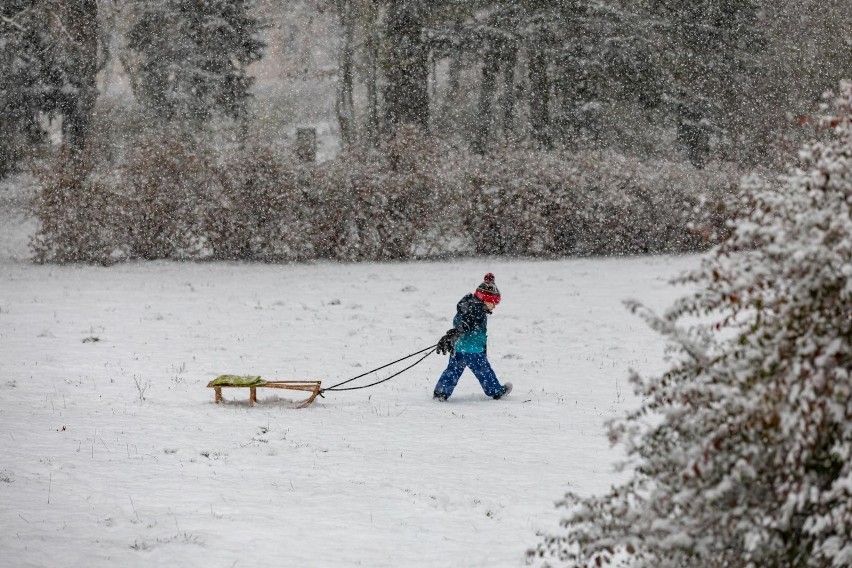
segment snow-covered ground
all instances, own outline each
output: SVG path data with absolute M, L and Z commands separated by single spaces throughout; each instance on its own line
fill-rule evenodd
M 628 368 L 657 373 L 664 367 L 662 340 L 622 307 L 621 300 L 632 296 L 661 309 L 683 291 L 669 287 L 667 278 L 697 262 L 696 257 L 525 261 L 490 260 L 356 265 L 315 264 L 297 265 L 142 263 L 110 267 L 34 266 L 21 259 L 25 240 L 4 229 L 0 249 L 0 566 L 249 566 L 523 567 L 526 549 L 536 545 L 538 532 L 556 530 L 560 512 L 552 504 L 569 488 L 583 494 L 605 490 L 616 478 L 611 465 L 620 455 L 608 445 L 602 423 L 631 406 Z M 247 407 L 247 392 L 225 390 L 226 404 L 216 405 L 206 383 L 221 373 L 258 374 L 268 379 L 321 379 L 327 386 L 434 343 L 450 325 L 456 300 L 476 286 L 487 271 L 495 272 L 504 300 L 489 321 L 489 355 L 500 379 L 513 382 L 516 390 L 501 402 L 487 399 L 468 371 L 448 404 L 433 401 L 430 393 L 446 359 L 434 355 L 400 377 L 367 390 L 328 394 L 306 409 L 293 409 L 280 391 L 259 389 L 260 405 Z M 32 222 L 19 215 L 19 228 Z
M 37 227 L 36 222 L 30 214 L 30 204 L 35 188 L 36 180 L 29 174 L 18 174 L 0 180 L 0 262 L 11 260 L 23 260 L 29 257 L 28 245 L 30 237 L 35 231 Z M 0 288 L 0 298 L 4 290 Z

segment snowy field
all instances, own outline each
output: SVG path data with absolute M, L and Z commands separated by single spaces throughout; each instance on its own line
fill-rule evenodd
M 569 488 L 582 494 L 604 491 L 616 478 L 611 465 L 620 455 L 607 444 L 603 422 L 631 406 L 628 368 L 654 373 L 664 368 L 662 340 L 622 306 L 621 301 L 632 296 L 659 310 L 684 291 L 669 287 L 666 279 L 697 262 L 696 257 L 535 261 L 475 260 L 395 264 L 299 265 L 140 263 L 112 267 L 34 266 L 21 259 L 26 239 L 5 228 L 0 249 L 0 566 L 232 566 L 523 567 L 527 549 L 538 544 L 537 532 L 556 530 L 559 514 L 552 504 Z M 367 390 L 328 394 L 306 409 L 294 409 L 281 391 L 259 389 L 260 404 L 248 408 L 246 391 L 224 390 L 226 404 L 216 405 L 206 383 L 221 373 L 258 374 L 267 379 L 321 379 L 327 386 L 434 343 L 449 328 L 457 299 L 474 289 L 486 271 L 494 271 L 504 300 L 489 321 L 489 354 L 500 380 L 513 382 L 516 390 L 501 402 L 487 399 L 468 371 L 448 404 L 432 401 L 430 393 L 446 359 L 435 355 L 401 376 Z M 18 229 L 32 226 L 25 216 L 17 215 Z

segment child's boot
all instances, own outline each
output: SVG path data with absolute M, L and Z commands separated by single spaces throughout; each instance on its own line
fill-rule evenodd
M 512 391 L 512 384 L 508 382 L 503 385 L 501 393 L 498 394 L 493 397 L 496 401 L 507 395 Z

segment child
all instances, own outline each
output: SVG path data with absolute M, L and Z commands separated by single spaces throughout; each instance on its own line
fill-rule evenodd
M 502 297 L 495 284 L 495 279 L 493 273 L 487 273 L 483 282 L 474 292 L 463 297 L 457 304 L 457 312 L 453 320 L 453 327 L 440 340 L 437 347 L 438 354 L 450 354 L 449 364 L 441 376 L 434 390 L 434 399 L 445 402 L 452 393 L 464 369 L 468 366 L 479 381 L 486 395 L 498 400 L 512 391 L 512 383 L 500 384 L 486 356 L 487 326 L 487 315 L 491 314 Z

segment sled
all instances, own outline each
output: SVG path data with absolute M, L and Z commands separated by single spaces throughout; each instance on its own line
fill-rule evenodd
M 303 408 L 309 406 L 321 392 L 321 381 L 267 381 L 258 376 L 221 375 L 207 384 L 207 388 L 213 388 L 215 393 L 215 404 L 222 403 L 222 388 L 249 388 L 249 396 L 248 405 L 252 407 L 257 400 L 257 388 L 270 388 L 303 391 L 311 393 L 307 399 L 298 403 L 296 408 Z

